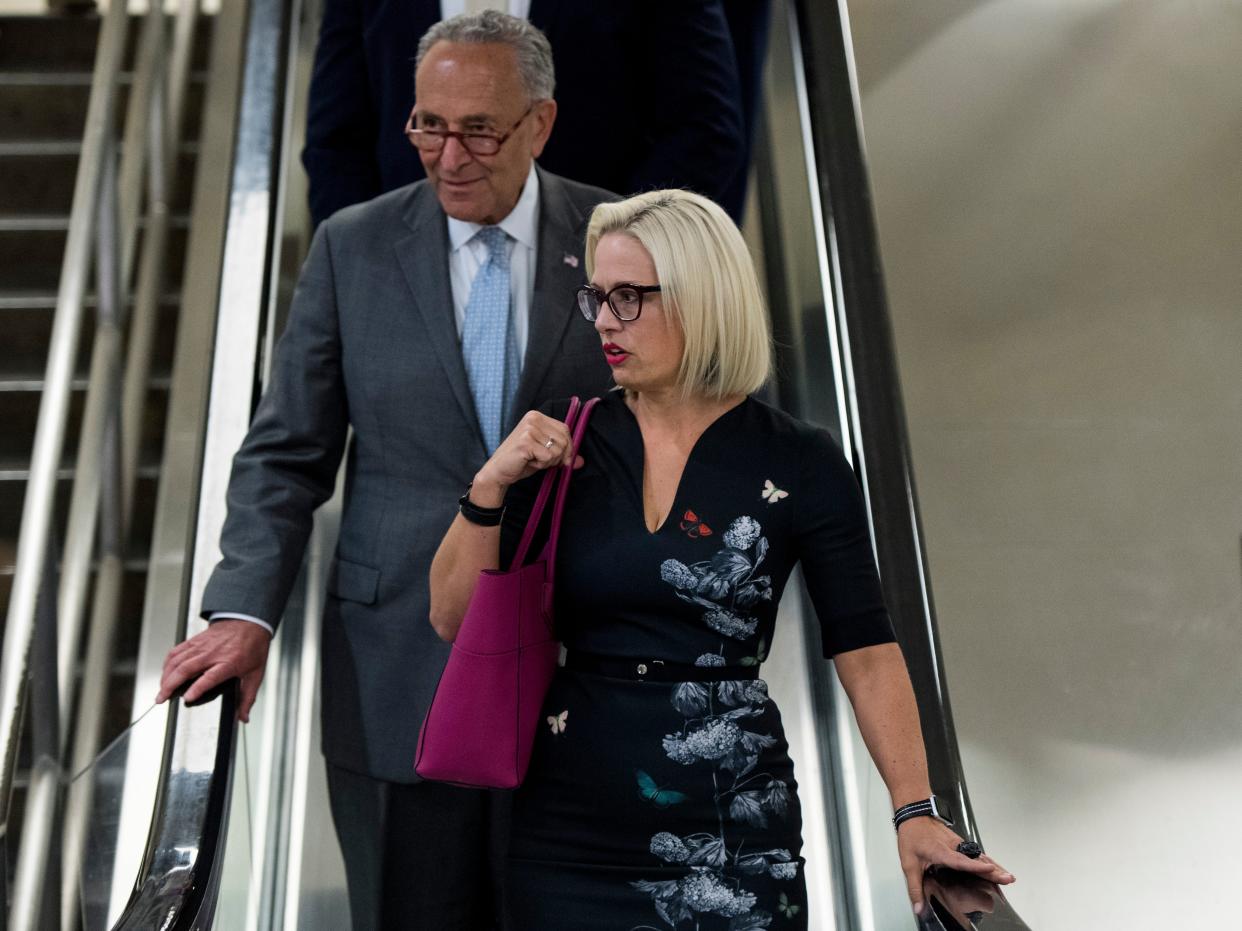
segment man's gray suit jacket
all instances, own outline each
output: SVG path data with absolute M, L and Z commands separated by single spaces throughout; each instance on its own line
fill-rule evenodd
M 330 763 L 394 783 L 418 781 L 413 771 L 417 734 L 449 650 L 428 624 L 430 562 L 467 483 L 487 459 L 459 346 L 449 277 L 447 221 L 431 186 L 421 181 L 338 213 L 318 228 L 298 284 L 287 328 L 278 345 L 272 376 L 234 463 L 227 495 L 228 513 L 221 538 L 222 560 L 211 575 L 202 603 L 203 617 L 220 610 L 278 621 L 301 565 L 314 511 L 332 492 L 351 425 L 341 535 L 329 576 L 322 637 L 322 748 Z M 550 399 L 599 395 L 612 385 L 597 335 L 574 307 L 574 290 L 584 281 L 584 235 L 591 208 L 614 195 L 541 171 L 538 253 L 527 348 L 511 420 Z

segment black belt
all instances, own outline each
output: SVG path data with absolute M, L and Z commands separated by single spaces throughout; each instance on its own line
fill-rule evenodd
M 649 658 L 608 656 L 570 649 L 567 654 L 565 667 L 570 670 L 633 680 L 670 682 L 700 681 L 714 682 L 758 679 L 759 666 L 701 666 Z

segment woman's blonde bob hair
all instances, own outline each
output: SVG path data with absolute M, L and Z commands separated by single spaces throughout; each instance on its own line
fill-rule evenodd
M 663 307 L 670 318 L 680 325 L 686 342 L 677 379 L 687 397 L 696 395 L 717 399 L 749 394 L 760 388 L 770 376 L 772 351 L 768 317 L 750 255 L 738 229 L 721 207 L 705 197 L 683 190 L 661 190 L 637 195 L 622 201 L 599 204 L 592 213 L 586 240 L 586 264 L 588 279 L 593 275 L 595 251 L 602 236 L 617 232 L 634 238 L 647 250 L 655 264 Z

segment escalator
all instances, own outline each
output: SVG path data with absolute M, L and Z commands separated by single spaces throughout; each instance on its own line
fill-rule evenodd
M 309 236 L 302 176 L 296 159 L 318 11 L 295 0 L 253 0 L 247 5 L 226 5 L 211 18 L 207 82 L 211 95 L 203 115 L 176 336 L 166 381 L 167 403 L 143 597 L 133 637 L 132 688 L 126 720 L 142 719 L 87 777 L 96 788 L 87 848 L 106 862 L 90 862 L 91 890 L 56 926 L 72 929 L 337 929 L 348 927 L 341 866 L 327 810 L 317 731 L 318 622 L 340 496 L 320 510 L 304 571 L 273 645 L 264 687 L 247 728 L 236 727 L 230 690 L 192 709 L 176 703 L 149 711 L 164 653 L 198 627 L 197 606 L 217 550 L 230 460 L 248 425 Z M 920 703 L 932 785 L 950 804 L 961 836 L 981 841 L 971 807 L 946 692 L 867 179 L 845 7 L 806 1 L 774 4 L 770 51 L 755 150 L 755 180 L 746 233 L 764 270 L 778 351 L 776 400 L 788 410 L 835 432 L 863 484 L 885 591 Z M 870 763 L 831 665 L 817 660 L 819 633 L 806 600 L 790 585 L 780 619 L 788 634 L 770 659 L 769 681 L 785 715 L 802 786 L 812 927 L 868 931 L 1026 928 L 998 890 L 948 872 L 928 877 L 931 911 L 916 922 L 910 913 L 889 817 L 887 793 Z M 29 891 L 14 883 L 7 914 L 48 914 L 46 883 L 34 903 L 13 898 Z M 66 888 L 82 889 L 82 860 L 65 856 Z M 12 660 L 6 638 L 4 675 L 32 668 Z M 8 808 L 8 823 L 15 834 L 18 811 Z M 0 709 L 20 724 L 21 709 Z

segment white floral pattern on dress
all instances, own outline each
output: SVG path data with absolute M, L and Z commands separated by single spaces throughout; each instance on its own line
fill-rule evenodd
M 661 579 L 674 587 L 678 598 L 705 608 L 704 623 L 713 630 L 735 640 L 745 640 L 754 635 L 759 620 L 746 610 L 772 599 L 771 576 L 756 574 L 768 551 L 769 545 L 759 523 L 748 515 L 736 518 L 723 536 L 724 546 L 709 560 L 687 565 L 675 559 L 667 559 L 660 566 Z
M 727 836 L 726 823 L 766 828 L 770 820 L 787 818 L 791 794 L 787 783 L 767 773 L 756 773 L 763 751 L 777 744 L 776 737 L 747 729 L 745 723 L 762 715 L 769 700 L 766 683 L 759 679 L 714 682 L 684 682 L 674 685 L 669 701 L 685 720 L 681 732 L 664 735 L 662 745 L 668 759 L 685 766 L 708 762 L 712 767 L 710 788 L 718 815 L 719 834 L 699 833 L 681 837 L 665 830 L 652 836 L 649 849 L 662 863 L 690 867 L 690 873 L 676 880 L 633 882 L 632 887 L 651 896 L 658 917 L 673 929 L 706 913 L 730 919 L 729 931 L 759 931 L 770 927 L 774 915 L 757 907 L 757 895 L 743 888 L 744 876 L 766 875 L 777 880 L 794 880 L 799 866 L 787 848 L 744 852 L 746 839 Z M 755 635 L 759 620 L 748 610 L 772 598 L 771 577 L 755 575 L 769 548 L 759 523 L 747 515 L 735 520 L 721 538 L 726 545 L 709 560 L 688 565 L 674 559 L 665 560 L 659 569 L 662 580 L 674 587 L 677 597 L 705 608 L 702 619 L 710 629 L 733 640 L 744 641 Z M 726 666 L 723 640 L 718 653 L 704 653 L 695 660 L 696 667 Z M 747 665 L 757 664 L 767 651 L 762 641 Z

